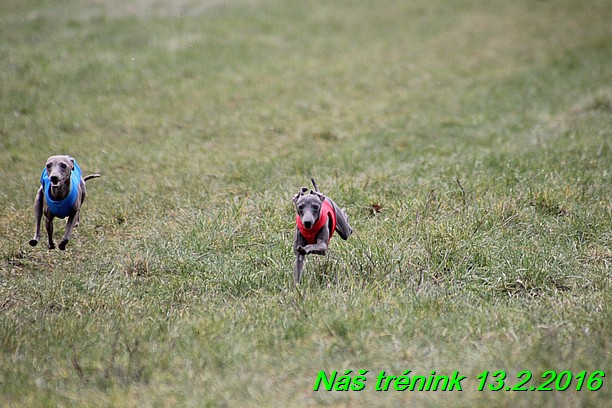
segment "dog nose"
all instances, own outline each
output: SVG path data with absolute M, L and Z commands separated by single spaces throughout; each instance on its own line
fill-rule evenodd
M 304 223 L 304 227 L 308 229 L 312 227 L 312 222 L 310 221 L 305 221 Z
M 59 177 L 57 176 L 51 176 L 50 179 L 51 182 L 55 184 L 59 181 Z

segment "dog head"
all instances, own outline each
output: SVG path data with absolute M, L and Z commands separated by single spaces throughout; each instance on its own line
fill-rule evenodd
M 319 219 L 322 205 L 322 203 L 325 199 L 324 195 L 311 189 L 308 195 L 308 188 L 304 187 L 293 198 L 297 213 L 303 225 L 307 230 L 313 227 Z
M 73 159 L 69 156 L 65 155 L 56 155 L 48 158 L 46 164 L 46 170 L 50 181 L 53 188 L 58 188 L 62 186 L 67 180 L 70 180 L 71 172 L 74 167 L 74 163 Z

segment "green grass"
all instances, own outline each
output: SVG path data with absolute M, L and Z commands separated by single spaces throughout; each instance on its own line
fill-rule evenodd
M 610 397 L 612 210 L 611 202 L 612 68 L 612 4 L 608 1 L 326 1 L 285 2 L 276 0 L 83 2 L 79 1 L 5 1 L 0 4 L 0 283 L 0 405 L 5 406 L 485 406 L 605 406 Z M 90 181 L 81 224 L 65 252 L 27 245 L 34 231 L 32 204 L 45 157 L 62 152 L 76 157 L 85 174 L 100 172 L 103 178 Z M 328 257 L 309 256 L 300 290 L 292 285 L 293 194 L 312 177 L 349 215 L 355 234 L 346 242 L 334 237 Z M 567 391 L 535 392 L 477 391 L 480 372 L 504 370 L 512 387 L 522 369 L 534 373 L 529 386 L 540 386 L 544 371 L 607 372 L 600 391 L 576 390 L 576 379 Z M 399 375 L 408 370 L 420 375 L 460 373 L 468 377 L 461 392 L 375 392 L 378 372 Z M 369 370 L 364 391 L 312 391 L 318 372 Z M 64 226 L 56 220 L 56 242 Z

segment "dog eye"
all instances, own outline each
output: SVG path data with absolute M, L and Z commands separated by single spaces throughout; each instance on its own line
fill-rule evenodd
M 60 165 L 63 169 L 67 168 L 67 165 L 65 163 L 61 163 L 61 165 Z
M 317 211 L 319 208 L 319 206 L 317 205 L 313 205 L 313 210 Z
M 298 210 L 302 211 L 304 208 L 304 206 L 302 205 L 298 205 Z
M 47 169 L 49 169 L 53 166 L 52 165 L 51 163 L 47 163 L 46 166 Z

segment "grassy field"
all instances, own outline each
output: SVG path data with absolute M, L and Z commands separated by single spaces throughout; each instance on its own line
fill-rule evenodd
M 126 1 L 8 0 L 0 5 L 0 407 L 317 406 L 603 407 L 612 397 L 611 346 L 612 172 L 612 3 L 606 0 L 426 1 L 135 0 Z M 103 177 L 90 181 L 81 224 L 65 252 L 27 245 L 34 232 L 33 200 L 47 156 L 66 153 L 77 159 L 85 175 L 98 171 Z M 349 215 L 355 234 L 346 242 L 334 237 L 328 257 L 309 256 L 300 288 L 292 284 L 294 211 L 290 198 L 312 177 Z M 400 376 L 408 369 L 412 375 L 463 375 L 462 391 L 375 391 L 379 372 Z M 346 374 L 368 370 L 362 391 L 313 391 L 319 372 Z M 562 380 L 550 384 L 554 391 L 505 391 L 526 379 L 523 369 L 534 375 L 525 387 L 539 387 L 547 370 L 572 372 L 573 380 L 564 392 Z M 588 376 L 605 371 L 600 390 L 587 390 Z M 507 373 L 501 392 L 494 377 L 496 370 Z M 491 371 L 482 392 L 478 375 Z M 56 243 L 63 232 L 63 222 L 56 221 Z M 577 376 L 586 370 L 582 391 Z

